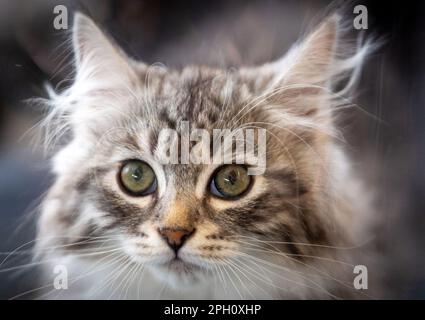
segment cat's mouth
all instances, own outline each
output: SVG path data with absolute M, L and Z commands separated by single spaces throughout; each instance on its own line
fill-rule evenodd
M 188 274 L 190 274 L 200 269 L 200 267 L 192 263 L 185 261 L 179 257 L 175 257 L 166 264 L 167 268 L 172 271 L 179 273 Z

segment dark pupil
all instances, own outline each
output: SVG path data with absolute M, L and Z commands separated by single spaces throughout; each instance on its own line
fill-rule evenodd
M 133 172 L 132 174 L 132 178 L 137 181 L 141 180 L 142 176 L 143 176 L 143 172 L 140 168 L 136 168 Z
M 233 170 L 231 171 L 230 171 L 228 175 L 226 180 L 232 185 L 234 185 L 236 183 L 237 179 L 237 173 Z

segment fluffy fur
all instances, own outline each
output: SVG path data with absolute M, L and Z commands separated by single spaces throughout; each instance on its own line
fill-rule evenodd
M 260 66 L 229 71 L 200 66 L 190 66 L 178 71 L 159 66 L 149 66 L 129 58 L 84 15 L 76 14 L 73 37 L 76 73 L 74 83 L 61 93 L 51 92 L 51 110 L 44 123 L 47 129 L 47 143 L 52 143 L 65 134 L 69 140 L 53 158 L 53 170 L 56 180 L 44 202 L 38 225 L 36 259 L 48 259 L 43 271 L 48 284 L 54 276 L 54 265 L 65 265 L 69 273 L 69 289 L 49 291 L 44 297 L 51 298 L 308 298 L 343 298 L 364 297 L 364 292 L 353 289 L 354 265 L 365 263 L 355 248 L 363 243 L 370 213 L 368 194 L 354 175 L 341 145 L 342 136 L 334 125 L 336 110 L 348 105 L 343 97 L 352 89 L 363 61 L 370 50 L 369 42 L 353 48 L 344 42 L 339 16 L 331 16 L 312 33 L 297 44 L 280 60 Z M 238 200 L 228 201 L 212 197 L 206 188 L 216 165 L 160 165 L 160 146 L 156 138 L 163 127 L 180 130 L 183 119 L 189 121 L 192 127 L 210 130 L 260 127 L 267 130 L 267 166 L 265 174 L 256 176 L 250 192 Z M 158 193 L 145 197 L 131 197 L 121 191 L 115 178 L 121 161 L 137 158 L 149 162 L 158 179 Z M 174 254 L 157 232 L 158 226 L 195 227 L 195 232 L 179 251 L 184 263 L 169 264 Z

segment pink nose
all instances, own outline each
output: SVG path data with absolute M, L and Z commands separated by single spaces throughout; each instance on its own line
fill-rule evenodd
M 186 229 L 168 228 L 159 228 L 158 231 L 162 237 L 173 250 L 177 253 L 177 252 L 183 245 L 187 238 L 193 234 L 194 230 L 193 228 L 190 230 Z

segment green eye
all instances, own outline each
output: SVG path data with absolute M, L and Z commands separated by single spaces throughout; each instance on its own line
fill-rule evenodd
M 119 174 L 119 178 L 121 186 L 125 189 L 126 192 L 134 196 L 144 196 L 152 193 L 156 191 L 157 187 L 157 182 L 155 174 L 152 168 L 146 163 L 142 161 L 136 160 L 132 160 L 127 162 L 123 165 Z
M 240 196 L 247 191 L 251 184 L 251 176 L 248 175 L 247 170 L 244 166 L 236 165 L 227 165 L 218 169 L 215 173 L 211 181 L 210 186 L 210 191 L 212 194 L 222 198 L 236 198 Z

